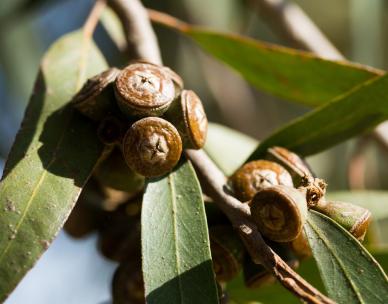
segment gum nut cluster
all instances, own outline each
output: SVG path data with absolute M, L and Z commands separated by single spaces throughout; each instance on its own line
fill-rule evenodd
M 192 91 L 183 89 L 183 82 L 180 76 L 167 67 L 145 62 L 135 62 L 120 70 L 112 68 L 90 79 L 79 93 L 73 99 L 74 106 L 88 117 L 103 124 L 104 128 L 100 128 L 99 135 L 104 143 L 119 142 L 126 163 L 132 170 L 146 177 L 155 177 L 163 175 L 171 171 L 178 162 L 184 149 L 200 149 L 204 146 L 206 139 L 208 124 L 207 118 L 200 98 Z M 107 117 L 112 115 L 119 117 L 127 127 L 122 134 L 114 138 L 115 130 L 121 130 L 111 117 L 107 124 Z M 101 97 L 106 90 L 109 95 L 110 103 Z M 101 113 L 105 113 L 105 117 L 102 117 Z M 109 137 L 105 138 L 106 133 Z
M 300 248 L 297 253 L 306 257 L 309 253 L 306 239 L 302 231 L 306 220 L 308 207 L 327 215 L 345 228 L 359 240 L 363 239 L 370 221 L 370 212 L 364 208 L 348 203 L 326 201 L 325 197 L 326 183 L 320 179 L 314 177 L 307 163 L 296 154 L 282 147 L 270 147 L 264 157 L 265 159 L 248 162 L 239 168 L 229 179 L 229 184 L 235 196 L 249 205 L 252 218 L 263 235 L 270 240 L 278 242 L 291 242 L 291 248 Z M 293 183 L 298 180 L 298 184 Z

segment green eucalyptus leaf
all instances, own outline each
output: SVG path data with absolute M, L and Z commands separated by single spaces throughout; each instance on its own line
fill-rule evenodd
M 8 158 L 0 186 L 0 274 L 0 302 L 2 302 L 41 255 L 48 247 L 72 209 L 84 184 L 103 153 L 103 148 L 96 136 L 95 126 L 75 111 L 68 102 L 88 77 L 98 73 L 106 68 L 106 62 L 90 38 L 84 35 L 82 30 L 67 35 L 57 41 L 48 51 L 43 59 L 39 75 L 21 127 Z
M 250 154 L 254 151 L 258 144 L 258 141 L 240 132 L 222 125 L 214 123 L 209 123 L 209 126 L 206 145 L 205 145 L 204 149 L 209 156 L 226 175 L 230 175 L 241 166 Z
M 314 211 L 310 211 L 308 217 L 307 222 L 304 228 L 315 259 L 317 263 L 324 284 L 330 297 L 339 303 L 388 303 L 388 279 L 381 267 L 377 262 L 359 242 L 344 229 L 326 216 Z
M 143 269 L 146 297 L 147 303 L 167 304 L 182 303 L 218 303 L 217 292 L 211 259 L 206 219 L 201 190 L 193 168 L 189 162 L 183 161 L 171 173 L 164 177 L 148 181 L 143 201 L 141 221 L 142 231 L 142 251 Z
M 363 132 L 367 131 L 388 118 L 388 76 L 383 76 L 366 82 L 345 95 L 341 96 L 309 113 L 296 119 L 280 129 L 264 140 L 260 144 L 249 159 L 258 159 L 266 152 L 267 148 L 275 145 L 285 147 L 301 155 L 305 156 L 317 153 L 335 145 Z
M 206 51 L 233 68 L 254 86 L 276 96 L 311 106 L 322 105 L 335 97 L 344 93 L 356 86 L 379 75 L 383 75 L 384 71 L 361 65 L 343 61 L 333 61 L 320 58 L 310 53 L 263 42 L 235 34 L 223 33 L 184 23 L 174 18 L 166 17 L 155 20 L 190 37 Z

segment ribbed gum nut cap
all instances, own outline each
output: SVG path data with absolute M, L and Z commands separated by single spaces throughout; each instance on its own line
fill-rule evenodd
M 103 119 L 108 113 L 112 112 L 112 105 L 110 101 L 100 100 L 97 98 L 103 91 L 107 87 L 116 80 L 117 76 L 120 74 L 120 70 L 116 68 L 111 68 L 89 79 L 81 89 L 73 98 L 72 103 L 76 109 L 86 116 L 96 121 Z
M 280 185 L 260 190 L 253 198 L 250 203 L 250 207 L 252 219 L 256 224 L 259 230 L 264 236 L 273 241 L 282 242 L 288 242 L 294 240 L 301 232 L 307 216 L 307 204 L 306 199 L 303 193 L 294 188 Z
M 160 116 L 166 111 L 175 97 L 175 88 L 174 83 L 169 74 L 161 67 L 152 64 L 142 63 L 134 63 L 123 69 L 117 78 L 115 84 L 115 93 L 120 110 L 127 116 Z
M 201 149 L 204 145 L 206 141 L 207 134 L 208 128 L 208 122 L 206 114 L 201 101 L 195 92 L 188 90 L 183 90 L 181 96 L 181 100 L 186 130 L 187 135 L 190 142 L 190 148 Z
M 258 191 L 267 187 L 282 185 L 292 187 L 293 185 L 292 179 L 289 173 L 283 167 L 276 163 L 265 160 L 258 160 L 256 161 L 252 161 L 247 163 L 240 168 L 230 177 L 229 182 L 237 198 L 243 202 L 251 200 Z
M 123 142 L 123 152 L 124 158 L 128 166 L 133 170 L 146 177 L 153 177 L 160 176 L 172 170 L 179 160 L 182 152 L 182 143 L 180 135 L 174 126 L 164 119 L 156 117 L 147 117 L 136 122 L 130 127 L 125 136 Z

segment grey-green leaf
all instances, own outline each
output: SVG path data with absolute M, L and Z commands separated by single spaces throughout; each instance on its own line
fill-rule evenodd
M 148 181 L 143 201 L 141 221 L 142 231 L 142 251 L 143 269 L 146 297 L 146 302 L 152 304 L 199 303 L 218 304 L 217 293 L 211 259 L 205 214 L 200 187 L 193 168 L 187 160 L 179 164 L 174 171 L 165 177 Z
M 380 266 L 372 256 L 365 250 L 361 244 L 344 229 L 329 218 L 315 211 L 310 211 L 307 222 L 304 229 L 306 233 L 320 272 L 323 281 L 328 293 L 329 297 L 340 303 L 348 304 L 353 303 L 388 303 L 388 280 L 386 275 Z
M 347 94 L 339 97 L 333 101 L 305 115 L 298 118 L 280 129 L 262 142 L 249 159 L 258 159 L 264 154 L 267 148 L 275 145 L 285 147 L 304 156 L 314 154 L 324 150 L 372 128 L 388 118 L 388 76 L 383 76 L 369 81 L 359 86 Z
M 20 130 L 8 158 L 0 188 L 0 302 L 2 302 L 41 255 L 48 247 L 70 212 L 83 186 L 103 152 L 103 147 L 97 139 L 94 125 L 77 113 L 67 104 L 86 79 L 106 68 L 106 62 L 90 38 L 86 37 L 81 30 L 67 35 L 56 42 L 49 50 L 43 59 L 40 72 Z
M 155 21 L 174 29 L 190 37 L 207 52 L 230 66 L 238 72 L 253 85 L 259 89 L 283 98 L 311 106 L 319 106 L 344 93 L 356 86 L 379 75 L 383 75 L 384 71 L 348 62 L 325 60 L 306 52 L 267 43 L 235 34 L 219 32 L 185 23 L 170 16 L 163 15 L 157 18 L 153 15 Z

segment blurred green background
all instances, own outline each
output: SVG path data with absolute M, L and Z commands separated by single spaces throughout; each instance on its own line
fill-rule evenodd
M 63 34 L 76 29 L 82 25 L 94 0 L 0 0 L 0 172 L 20 124 L 36 75 L 40 59 L 51 43 Z M 260 140 L 285 123 L 306 112 L 307 108 L 278 99 L 253 89 L 236 73 L 204 53 L 190 41 L 174 32 L 157 26 L 156 29 L 164 62 L 183 76 L 187 88 L 194 89 L 204 102 L 209 119 L 245 133 Z M 95 240 L 94 235 L 82 244 L 71 240 L 61 233 L 58 239 L 6 303 L 53 303 L 51 299 L 57 299 L 56 303 L 81 303 L 74 294 L 87 290 L 83 303 L 101 303 L 109 298 L 109 281 L 114 265 L 95 253 L 86 257 L 74 255 L 74 249 L 90 252 Z M 348 0 L 344 1 L 326 0 L 295 0 L 348 60 L 386 69 L 388 63 L 386 35 L 388 30 L 388 4 L 381 0 Z M 224 31 L 235 32 L 273 43 L 285 44 L 258 16 L 254 6 L 255 0 L 148 0 L 142 2 L 148 7 L 163 11 L 192 23 L 204 25 Z M 348 163 L 355 150 L 360 144 L 359 139 L 354 139 L 309 159 L 314 171 L 329 182 L 329 190 L 348 189 Z M 364 150 L 366 163 L 365 186 L 369 189 L 386 189 L 388 185 L 388 166 L 380 165 L 388 159 L 376 143 L 371 140 Z M 88 265 L 98 265 L 101 275 L 96 284 L 96 273 L 82 274 L 74 287 L 60 291 L 65 299 L 59 301 L 58 294 L 52 295 L 59 286 L 69 284 L 65 279 L 84 271 L 79 265 L 91 259 L 98 262 Z M 94 37 L 112 65 L 122 62 L 118 51 L 103 28 L 99 26 Z M 38 295 L 35 291 L 40 282 L 52 287 Z M 85 280 L 91 284 L 85 286 Z

